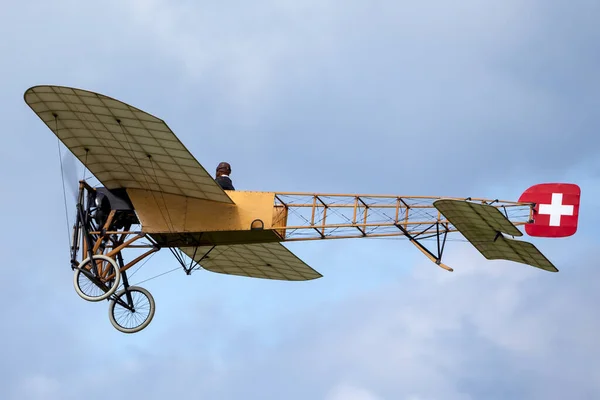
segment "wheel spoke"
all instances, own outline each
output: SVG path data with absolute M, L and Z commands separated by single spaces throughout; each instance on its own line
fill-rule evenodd
M 150 322 L 154 315 L 154 300 L 148 291 L 142 288 L 136 287 L 130 287 L 127 289 L 123 290 L 117 294 L 115 298 L 111 300 L 109 308 L 109 315 L 111 322 L 115 328 L 125 333 L 132 333 L 137 332 L 145 328 Z M 127 300 L 128 293 L 131 297 L 131 304 Z
M 89 301 L 99 301 L 107 298 L 116 291 L 120 280 L 120 272 L 114 260 L 104 255 L 93 255 L 91 261 L 89 258 L 85 260 L 75 269 L 74 284 L 76 291 L 81 297 Z M 112 276 L 107 280 L 102 278 L 107 276 Z M 91 268 L 94 264 L 96 268 Z

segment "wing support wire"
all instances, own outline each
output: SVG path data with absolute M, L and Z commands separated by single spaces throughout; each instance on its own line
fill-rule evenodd
M 191 259 L 188 263 L 183 256 L 183 253 L 177 248 L 169 247 L 169 249 L 176 259 L 180 264 L 186 274 L 187 275 L 191 275 L 192 271 L 200 267 L 200 261 L 202 261 L 215 246 L 214 246 L 200 258 L 201 259 L 196 260 L 196 256 L 198 251 L 199 246 L 195 246 L 192 256 L 187 258 Z
M 186 274 L 190 276 L 193 271 L 201 268 L 201 261 L 208 257 L 209 253 L 217 246 L 212 245 L 201 257 L 197 258 L 200 247 L 207 247 L 205 246 L 201 246 L 199 242 L 194 239 L 190 237 L 185 238 L 189 240 L 194 240 L 193 246 L 188 247 L 189 250 L 194 249 L 189 253 L 185 252 L 180 248 L 173 247 L 169 246 L 168 248 L 176 259 L 180 264 Z M 189 257 L 189 262 L 185 260 Z

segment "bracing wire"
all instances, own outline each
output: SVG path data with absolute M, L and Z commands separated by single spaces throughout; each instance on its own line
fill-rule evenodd
M 153 253 L 136 268 L 129 276 L 129 278 L 133 277 L 153 256 L 157 253 Z
M 150 278 L 144 280 L 140 282 L 138 282 L 134 285 L 139 285 L 146 282 L 157 278 L 175 271 L 180 269 L 180 267 L 179 266 L 172 269 L 170 270 L 159 274 Z

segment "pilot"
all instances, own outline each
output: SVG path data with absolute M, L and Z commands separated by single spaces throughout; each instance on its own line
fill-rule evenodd
M 220 162 L 216 169 L 216 179 L 215 179 L 222 189 L 227 190 L 235 190 L 232 184 L 232 182 L 229 176 L 231 172 L 231 167 L 229 163 L 225 162 Z

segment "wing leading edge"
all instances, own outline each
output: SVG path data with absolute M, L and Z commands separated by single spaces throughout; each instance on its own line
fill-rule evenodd
M 139 188 L 232 204 L 232 200 L 177 138 L 164 121 L 136 108 L 115 99 L 96 93 L 79 89 L 59 86 L 36 86 L 27 90 L 24 95 L 25 102 L 65 145 L 91 172 L 107 189 L 122 188 Z
M 459 200 L 451 200 L 443 199 L 435 201 L 434 205 L 475 248 L 487 259 L 502 259 L 526 264 L 552 272 L 558 272 L 558 270 L 532 243 L 510 239 L 503 236 L 502 233 L 514 236 L 522 236 L 522 234 L 496 207 Z
M 305 281 L 320 278 L 321 274 L 310 267 L 279 242 L 244 244 L 212 246 L 184 247 L 180 248 L 185 254 L 201 265 L 205 269 L 217 273 L 267 279 L 293 281 Z

